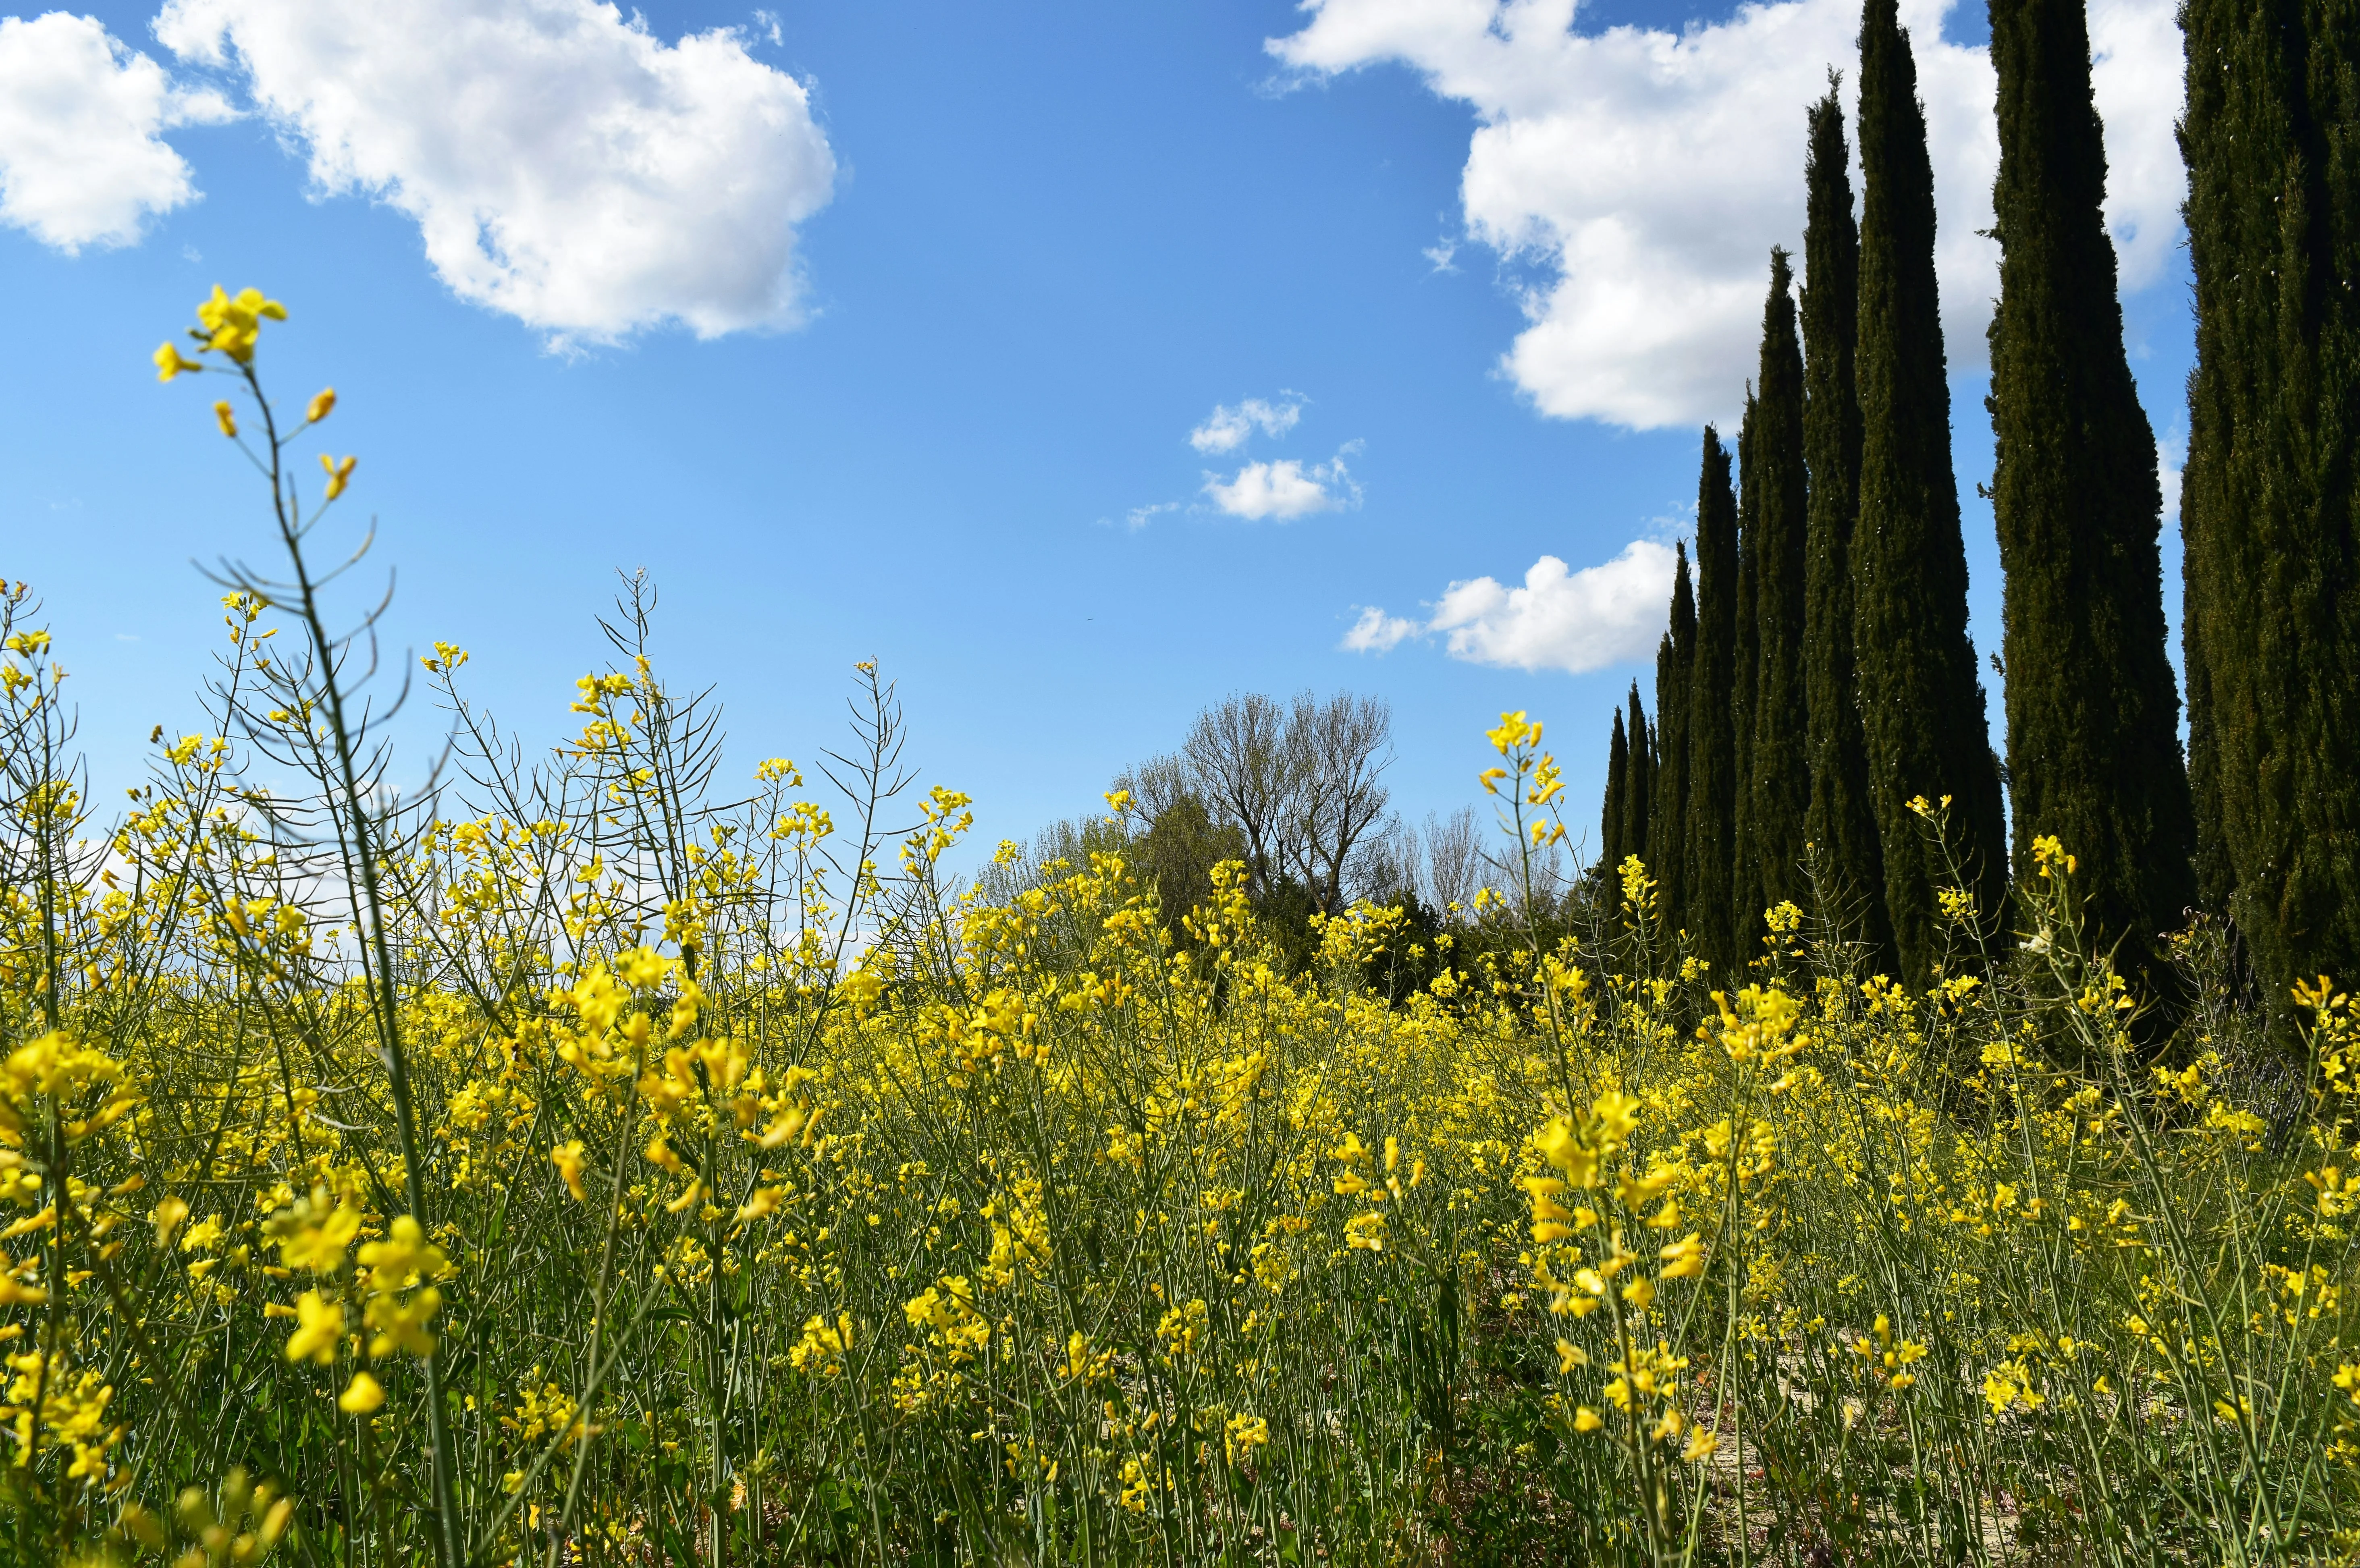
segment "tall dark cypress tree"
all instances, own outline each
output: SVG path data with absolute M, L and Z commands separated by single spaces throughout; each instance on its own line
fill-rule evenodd
M 2202 641 L 2203 617 L 2196 608 L 2205 568 L 2197 559 L 2200 548 L 2195 503 L 2187 492 L 2188 471 L 2184 467 L 2182 499 L 2183 601 L 2182 651 L 2186 677 L 2189 734 L 2187 759 L 2196 833 L 2193 860 L 2197 896 L 2202 909 L 2223 913 L 2233 909 L 2237 878 L 2225 839 L 2224 816 L 2218 769 L 2220 752 L 2212 718 L 2212 683 Z M 2191 462 L 2194 462 L 2197 445 L 2191 418 Z M 2191 376 L 2191 403 L 2195 397 L 2195 376 Z
M 1612 903 L 1619 884 L 1619 866 L 1626 851 L 1623 837 L 1628 816 L 1628 745 L 1622 710 L 1618 707 L 1613 713 L 1606 785 L 1601 808 L 1600 850 L 1594 869 Z
M 1830 93 L 1810 111 L 1808 172 L 1808 209 L 1801 321 L 1807 388 L 1804 436 L 1809 479 L 1805 648 L 1810 778 L 1805 836 L 1816 849 L 1830 914 L 1844 931 L 1865 943 L 1871 968 L 1890 971 L 1894 961 L 1877 825 L 1870 804 L 1867 758 L 1855 688 L 1852 542 L 1858 506 L 1862 428 L 1854 379 L 1858 316 L 1859 249 L 1841 109 L 1831 82 Z
M 1626 733 L 1628 740 L 1622 845 L 1624 855 L 1636 855 L 1651 865 L 1650 811 L 1655 792 L 1655 743 L 1634 681 L 1628 695 Z
M 1983 692 L 1966 626 L 1968 580 L 1951 461 L 1949 396 L 1934 261 L 1936 214 L 1923 113 L 1916 96 L 1914 60 L 1893 0 L 1866 0 L 1862 34 L 1860 139 L 1864 177 L 1856 377 L 1863 426 L 1860 509 L 1853 539 L 1857 684 L 1885 874 L 1885 898 L 1906 980 L 1925 984 L 1939 957 L 1937 890 L 1952 878 L 1907 802 L 1951 797 L 1950 832 L 1978 907 L 1987 920 L 2001 915 L 2008 871 L 1997 763 L 1989 744 Z
M 2167 653 L 2158 539 L 2161 500 L 2152 430 L 2139 404 L 2123 343 L 2114 252 L 2102 213 L 2107 163 L 2092 95 L 2084 0 L 1990 0 L 2001 160 L 1994 193 L 2003 291 L 1990 331 L 1996 460 L 1993 492 L 2005 585 L 2005 707 L 2011 813 L 2018 876 L 2027 874 L 2033 837 L 2055 834 L 2078 859 L 2092 934 L 2131 969 L 2154 972 L 2158 933 L 2177 927 L 2194 898 L 2192 808 L 2178 738 L 2179 696 Z
M 1737 621 L 1736 590 L 1738 532 L 1730 456 L 1710 425 L 1704 430 L 1696 537 L 1698 573 L 1697 625 L 1688 709 L 1688 824 L 1684 850 L 1688 893 L 1688 927 L 1699 954 L 1711 962 L 1716 983 L 1736 984 L 1738 957 L 1732 922 L 1734 898 L 1736 773 L 1732 710 Z
M 1788 254 L 1774 247 L 1761 349 L 1753 432 L 1754 510 L 1751 529 L 1758 650 L 1752 734 L 1740 739 L 1753 749 L 1749 773 L 1751 851 L 1763 909 L 1788 899 L 1806 903 L 1806 816 L 1809 797 L 1808 691 L 1804 673 L 1808 509 L 1805 438 L 1805 382 Z
M 1759 953 L 1762 877 L 1753 827 L 1754 797 L 1752 785 L 1753 741 L 1760 653 L 1755 555 L 1758 529 L 1757 400 L 1754 387 L 1748 386 L 1736 458 L 1739 531 L 1732 718 L 1734 745 L 1734 844 L 1732 891 L 1732 929 L 1740 964 Z
M 1697 624 L 1686 542 L 1676 545 L 1677 562 L 1669 611 L 1669 626 L 1659 644 L 1656 674 L 1656 773 L 1649 843 L 1666 928 L 1676 932 L 1688 926 L 1686 836 L 1688 829 L 1688 715 Z
M 2190 442 L 2182 504 L 2193 779 L 2206 882 L 2233 885 L 2229 906 L 2274 1007 L 2285 1007 L 2294 980 L 2324 972 L 2345 983 L 2360 973 L 2360 19 L 2351 0 L 2189 0 L 2183 8 L 2188 81 L 2180 141 L 2191 176 L 2187 216 L 2196 289 L 2198 366 L 2190 382 Z

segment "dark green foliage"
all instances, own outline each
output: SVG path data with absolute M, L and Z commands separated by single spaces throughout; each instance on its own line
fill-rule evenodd
M 2201 619 L 2193 607 L 2202 567 L 2195 561 L 2196 541 L 2185 520 L 2191 513 L 2183 487 L 2183 594 L 2182 647 L 2187 685 L 2188 741 L 2187 758 L 2192 806 L 2196 822 L 2193 869 L 2199 905 L 2207 911 L 2224 912 L 2230 909 L 2235 893 L 2235 875 L 2222 825 L 2223 819 L 2218 774 L 2219 756 L 2211 713 L 2212 684 L 2200 639 Z
M 1804 869 L 1809 782 L 1808 691 L 1804 673 L 1808 507 L 1805 437 L 1805 380 L 1787 252 L 1773 248 L 1752 436 L 1754 512 L 1751 527 L 1757 653 L 1752 735 L 1740 739 L 1753 749 L 1749 777 L 1752 866 L 1760 884 L 1756 912 L 1783 900 L 1809 901 Z
M 1626 853 L 1625 835 L 1628 816 L 1629 751 L 1622 713 L 1619 707 L 1613 714 L 1606 784 L 1601 808 L 1600 848 L 1593 869 L 1611 887 L 1622 859 Z
M 1214 889 L 1212 871 L 1221 861 L 1244 858 L 1244 836 L 1232 825 L 1217 821 L 1197 796 L 1183 793 L 1156 814 L 1144 832 L 1120 847 L 1140 873 L 1153 884 L 1165 924 L 1177 931 L 1185 916 L 1210 899 Z M 1098 846 L 1086 844 L 1070 858 L 1076 867 L 1088 866 L 1088 851 Z
M 1379 905 L 1401 911 L 1404 920 L 1362 960 L 1362 983 L 1393 1005 L 1427 987 L 1449 964 L 1450 947 L 1437 942 L 1449 929 L 1444 914 L 1426 905 L 1413 890 L 1400 890 Z
M 2033 837 L 2054 834 L 2078 860 L 2088 920 L 2129 971 L 2157 975 L 2157 934 L 2179 927 L 2194 898 L 2192 809 L 2178 739 L 2179 699 L 2167 653 L 2158 539 L 2161 499 L 2154 440 L 2124 352 L 2114 252 L 2103 218 L 2106 160 L 2092 89 L 2084 0 L 1990 0 L 2002 161 L 1994 196 L 2003 252 L 2001 299 L 1990 330 L 1996 463 L 1993 492 L 2005 582 L 2005 657 L 2009 786 L 2017 875 L 2028 874 Z
M 1868 948 L 1871 967 L 1892 967 L 1892 933 L 1885 906 L 1882 853 L 1869 794 L 1867 757 L 1855 690 L 1852 542 L 1858 506 L 1862 430 L 1854 378 L 1858 318 L 1859 249 L 1841 109 L 1832 88 L 1811 111 L 1808 168 L 1808 210 L 1801 322 L 1807 392 L 1803 435 L 1809 480 L 1804 654 L 1808 704 L 1810 790 L 1804 832 L 1817 856 L 1828 912 Z
M 2360 970 L 2360 8 L 2351 0 L 2189 0 L 2183 8 L 2188 87 L 2180 137 L 2191 177 L 2187 212 L 2196 291 L 2198 365 L 2190 384 L 2190 443 L 2182 505 L 2192 757 L 2207 893 L 2233 885 L 2229 907 L 2273 1007 L 2284 1007 L 2293 981 L 2322 972 L 2346 981 Z
M 1651 870 L 1656 879 L 1663 920 L 1669 930 L 1677 931 L 1686 924 L 1688 747 L 1688 720 L 1697 624 L 1686 542 L 1676 546 L 1677 561 L 1667 630 L 1659 644 L 1655 686 L 1657 710 L 1655 737 L 1656 767 L 1649 842 Z
M 1213 869 L 1224 861 L 1247 859 L 1245 835 L 1234 824 L 1218 820 L 1202 799 L 1175 778 L 1158 759 L 1125 772 L 1114 783 L 1132 793 L 1131 814 L 1120 820 L 1095 813 L 1052 823 L 1036 833 L 1029 855 L 1011 866 L 994 864 L 979 878 L 988 897 L 1005 903 L 1040 882 L 1039 867 L 1087 870 L 1096 855 L 1116 854 L 1154 890 L 1162 925 L 1184 946 L 1192 942 L 1185 918 L 1213 897 Z
M 1699 953 L 1711 963 L 1715 976 L 1733 978 L 1737 953 L 1733 930 L 1736 781 L 1732 701 L 1737 629 L 1736 585 L 1738 540 L 1735 500 L 1731 486 L 1731 459 L 1710 426 L 1704 430 L 1696 536 L 1699 581 L 1696 636 L 1688 708 L 1688 814 L 1683 853 L 1687 883 L 1685 922 Z
M 1314 919 L 1323 914 L 1316 893 L 1293 876 L 1281 875 L 1251 899 L 1257 924 L 1267 935 L 1279 958 L 1284 972 L 1292 976 L 1306 975 L 1318 963 L 1323 933 Z
M 1861 250 L 1857 387 L 1863 421 L 1861 497 L 1853 540 L 1857 689 L 1870 766 L 1870 796 L 1881 834 L 1886 901 L 1904 978 L 1922 985 L 1939 961 L 1938 890 L 1954 879 L 1908 801 L 1952 797 L 1949 831 L 1969 890 L 1987 920 L 2001 911 L 2008 877 L 2000 788 L 1967 621 L 1967 573 L 1951 461 L 1949 397 L 1934 262 L 1935 204 L 1922 110 L 1916 97 L 1914 61 L 1893 0 L 1867 0 L 1862 30 L 1861 151 L 1865 180 Z
M 1634 681 L 1629 692 L 1627 726 L 1628 754 L 1622 840 L 1622 854 L 1647 861 L 1651 854 L 1650 820 L 1656 765 L 1655 743 Z
M 1740 962 L 1760 952 L 1761 873 L 1753 824 L 1754 799 L 1752 786 L 1753 741 L 1760 654 L 1755 554 L 1758 528 L 1757 399 L 1750 387 L 1745 400 L 1737 459 L 1739 537 L 1735 614 L 1736 635 L 1731 702 L 1734 756 L 1734 855 L 1732 886 L 1732 931 Z

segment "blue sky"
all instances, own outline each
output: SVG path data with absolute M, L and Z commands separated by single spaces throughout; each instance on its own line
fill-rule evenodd
M 325 437 L 360 459 L 346 521 L 377 520 L 377 566 L 399 571 L 388 653 L 445 638 L 471 648 L 473 691 L 531 741 L 558 739 L 619 569 L 645 566 L 662 590 L 660 659 L 677 683 L 720 687 L 735 771 L 835 743 L 851 662 L 875 657 L 899 682 L 926 777 L 976 794 L 987 840 L 1092 808 L 1113 771 L 1176 742 L 1196 710 L 1232 690 L 1374 690 L 1396 710 L 1395 803 L 1413 818 L 1472 800 L 1484 728 L 1504 708 L 1547 719 L 1580 799 L 1595 800 L 1609 710 L 1635 675 L 1646 685 L 1661 615 L 1656 555 L 1693 505 L 1698 422 L 1735 407 L 1752 355 L 1769 243 L 1799 244 L 1803 105 L 1853 28 L 1839 0 L 1698 13 L 1645 0 L 1491 7 L 1481 0 L 1098 5 L 648 5 L 639 39 L 583 0 L 428 0 L 395 9 L 289 0 L 181 0 L 160 30 L 151 4 L 0 27 L 0 261 L 18 301 L 15 375 L 0 389 L 0 571 L 37 585 L 75 681 L 96 783 L 134 781 L 149 727 L 197 728 L 194 690 L 221 622 L 193 559 L 268 553 L 255 485 L 213 428 L 205 384 L 156 385 L 147 356 L 214 283 L 266 287 L 292 314 L 265 336 L 266 376 L 289 403 L 333 382 L 343 398 Z M 2191 338 L 2166 150 L 2179 89 L 2168 5 L 2128 0 L 2098 10 L 2136 367 L 2158 434 L 2178 434 Z M 1999 577 L 1987 510 L 1976 288 L 1980 7 L 1941 16 L 1928 0 L 1913 19 L 1945 169 L 1946 299 L 1978 646 L 1996 647 Z M 721 128 L 720 154 L 626 201 L 571 136 L 639 61 L 691 132 Z M 574 42 L 524 58 L 514 78 L 450 79 L 434 31 L 471 17 L 553 29 Z M 507 241 L 476 265 L 421 236 L 455 212 Z M 1271 415 L 1231 447 L 1190 434 L 1251 398 Z M 307 23 L 352 10 L 371 47 L 337 53 Z M 658 261 L 612 260 L 617 233 L 653 230 Z M 1342 646 L 1371 608 L 1390 649 Z M 1573 575 L 1511 596 L 1546 556 Z M 366 112 L 304 99 L 323 80 Z M 411 754 L 422 769 L 433 729 L 416 713 Z

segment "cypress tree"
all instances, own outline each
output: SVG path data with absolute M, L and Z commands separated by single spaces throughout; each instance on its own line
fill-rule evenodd
M 2208 885 L 2231 885 L 2229 907 L 2273 1007 L 2284 1008 L 2293 981 L 2322 972 L 2345 981 L 2360 971 L 2360 21 L 2350 0 L 2189 0 L 2183 8 L 2188 83 L 2180 138 L 2191 181 L 2186 210 L 2196 289 L 2198 365 L 2190 383 L 2190 448 L 2183 480 L 2185 629 L 2201 848 Z
M 1606 785 L 1601 809 L 1600 853 L 1594 869 L 1612 903 L 1618 882 L 1617 869 L 1625 852 L 1623 836 L 1627 819 L 1628 749 L 1622 713 L 1618 706 L 1613 714 Z
M 1733 927 L 1736 778 L 1732 707 L 1736 638 L 1737 518 L 1731 482 L 1731 460 L 1712 426 L 1704 430 L 1696 535 L 1698 575 L 1697 624 L 1688 716 L 1688 811 L 1684 849 L 1688 899 L 1687 923 L 1698 953 L 1712 964 L 1716 975 L 1733 985 L 1737 970 Z
M 1748 386 L 1737 452 L 1739 530 L 1732 717 L 1734 744 L 1734 842 L 1732 889 L 1732 930 L 1740 965 L 1759 952 L 1762 877 L 1753 827 L 1753 742 L 1760 652 L 1757 593 L 1756 539 L 1758 534 L 1757 401 L 1754 388 Z
M 2188 743 L 2187 757 L 2195 832 L 2193 865 L 2198 900 L 2204 910 L 2224 913 L 2231 909 L 2237 882 L 2225 841 L 2218 770 L 2219 753 L 2211 715 L 2211 681 L 2201 641 L 2202 619 L 2195 605 L 2204 567 L 2199 562 L 2194 506 L 2188 495 L 2183 469 L 2182 577 L 2183 581 L 2182 650 L 2187 683 Z M 2191 429 L 2190 462 L 2195 459 L 2197 443 Z
M 1629 691 L 1627 732 L 1628 742 L 1622 845 L 1624 855 L 1636 855 L 1652 865 L 1649 827 L 1655 766 L 1655 740 L 1634 680 Z
M 2194 897 L 2192 808 L 2178 739 L 2179 696 L 2167 654 L 2158 539 L 2161 499 L 2152 430 L 2140 405 L 2123 346 L 2115 256 L 2102 213 L 2106 169 L 2101 124 L 2092 99 L 2084 0 L 1990 0 L 2001 160 L 1994 193 L 2003 292 L 1990 331 L 1996 462 L 1993 492 L 2005 585 L 2005 703 L 2009 787 L 2017 875 L 2027 875 L 2033 837 L 2055 834 L 2078 859 L 2087 916 L 2099 946 L 2114 946 L 2128 971 L 2153 970 L 2158 933 L 2178 927 Z
M 1853 539 L 1857 686 L 1885 876 L 1885 895 L 1905 980 L 1924 985 L 1939 959 L 1937 890 L 1952 880 L 1944 857 L 1907 802 L 1950 797 L 1950 839 L 1982 916 L 1995 920 L 2005 896 L 2007 867 L 1997 763 L 1989 745 L 1983 692 L 1967 629 L 1967 573 L 1951 461 L 1949 397 L 1934 262 L 1935 207 L 1923 113 L 1916 96 L 1914 60 L 1893 0 L 1867 0 L 1863 21 L 1860 139 L 1864 176 L 1856 375 L 1863 426 L 1860 506 Z
M 1761 349 L 1753 433 L 1754 510 L 1751 529 L 1758 650 L 1752 734 L 1740 741 L 1751 745 L 1751 853 L 1760 889 L 1755 911 L 1784 900 L 1807 901 L 1805 820 L 1809 798 L 1808 691 L 1804 678 L 1808 505 L 1804 430 L 1805 384 L 1788 254 L 1774 247 Z
M 1697 620 L 1685 540 L 1676 545 L 1677 567 L 1669 610 L 1669 626 L 1659 644 L 1656 674 L 1656 770 L 1649 843 L 1666 929 L 1674 931 L 1688 928 L 1686 835 L 1688 821 L 1688 714 L 1695 652 Z
M 1808 703 L 1810 789 L 1804 836 L 1816 849 L 1830 917 L 1866 945 L 1872 969 L 1892 966 L 1892 935 L 1885 906 L 1882 854 L 1869 796 L 1867 759 L 1855 690 L 1852 542 L 1858 506 L 1862 426 L 1853 375 L 1858 319 L 1859 249 L 1841 109 L 1831 81 L 1830 93 L 1810 111 L 1806 267 L 1801 320 L 1807 392 L 1803 434 L 1809 481 L 1804 660 Z

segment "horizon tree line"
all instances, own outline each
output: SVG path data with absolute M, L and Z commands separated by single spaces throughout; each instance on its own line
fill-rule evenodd
M 994 897 L 1005 898 L 1038 881 L 1046 866 L 1086 867 L 1093 852 L 1121 852 L 1154 887 L 1165 920 L 1177 922 L 1211 895 L 1213 868 L 1226 860 L 1241 863 L 1246 894 L 1290 942 L 1302 936 L 1312 916 L 1340 915 L 1359 901 L 1407 902 L 1436 929 L 1471 922 L 1478 890 L 1499 880 L 1500 868 L 1472 805 L 1411 823 L 1393 810 L 1384 775 L 1393 761 L 1391 707 L 1382 697 L 1341 691 L 1323 699 L 1306 690 L 1284 700 L 1257 692 L 1233 692 L 1199 712 L 1175 750 L 1148 757 L 1116 775 L 1108 794 L 1122 802 L 1113 813 L 1059 821 L 1040 831 L 1026 855 L 987 870 L 984 879 Z M 1571 890 L 1555 845 L 1542 856 L 1541 882 L 1552 901 Z

